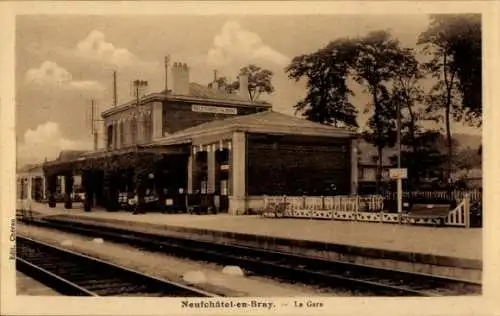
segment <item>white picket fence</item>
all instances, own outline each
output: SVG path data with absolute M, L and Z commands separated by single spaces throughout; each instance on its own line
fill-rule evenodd
M 279 214 L 284 217 L 297 218 L 322 219 L 357 221 L 392 223 L 431 224 L 440 224 L 440 219 L 424 218 L 414 219 L 405 214 L 388 213 L 383 211 L 384 199 L 382 196 L 372 195 L 370 196 L 269 196 L 264 196 L 264 210 L 262 214 L 267 217 L 275 217 Z M 466 194 L 463 200 L 455 209 L 451 210 L 445 219 L 444 224 L 449 226 L 466 227 L 470 227 L 469 219 L 470 207 L 470 199 Z

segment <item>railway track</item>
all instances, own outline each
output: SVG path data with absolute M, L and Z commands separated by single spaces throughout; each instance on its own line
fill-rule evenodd
M 16 240 L 17 246 L 16 269 L 25 274 L 47 285 L 63 295 L 76 296 L 145 296 L 200 297 L 210 297 L 215 295 L 204 291 L 156 278 L 94 258 L 63 249 L 25 237 L 17 236 Z
M 93 237 L 99 237 L 115 242 L 124 243 L 147 250 L 166 253 L 201 261 L 205 261 L 228 265 L 237 265 L 247 270 L 251 274 L 264 275 L 288 281 L 317 285 L 328 288 L 341 288 L 367 295 L 398 296 L 440 296 L 477 295 L 481 293 L 481 284 L 467 281 L 425 274 L 405 272 L 332 260 L 319 259 L 282 252 L 271 251 L 234 244 L 221 244 L 191 239 L 145 233 L 101 225 L 81 223 L 51 219 L 34 221 L 32 224 Z

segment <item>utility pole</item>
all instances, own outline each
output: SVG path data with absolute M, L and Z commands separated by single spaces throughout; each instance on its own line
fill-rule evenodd
M 400 171 L 401 169 L 401 122 L 400 103 L 396 101 L 397 105 L 397 144 L 398 148 L 397 159 L 397 167 Z M 397 180 L 397 203 L 399 218 L 399 222 L 403 221 L 402 220 L 402 208 L 403 204 L 402 189 L 402 178 L 400 174 Z
M 95 127 L 95 103 L 93 99 L 91 101 L 91 108 L 92 106 L 91 115 L 91 129 L 93 140 L 94 148 L 95 152 L 98 148 L 98 135 L 97 131 Z
M 113 104 L 116 108 L 117 104 L 117 73 L 115 70 L 113 73 Z

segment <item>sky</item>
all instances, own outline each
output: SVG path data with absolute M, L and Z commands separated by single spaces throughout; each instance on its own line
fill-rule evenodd
M 112 105 L 112 74 L 115 69 L 118 75 L 118 102 L 123 103 L 132 99 L 130 92 L 130 82 L 135 79 L 148 80 L 148 92 L 158 92 L 164 88 L 164 74 L 163 57 L 168 54 L 173 62 L 186 62 L 191 70 L 189 81 L 207 85 L 213 77 L 213 70 L 217 69 L 219 75 L 235 79 L 240 68 L 252 63 L 274 71 L 273 83 L 276 91 L 266 99 L 273 104 L 273 110 L 294 115 L 294 104 L 306 95 L 307 89 L 304 82 L 297 83 L 287 77 L 284 69 L 295 56 L 316 51 L 337 38 L 362 36 L 374 30 L 387 30 L 400 41 L 403 47 L 416 47 L 416 40 L 419 34 L 426 29 L 430 19 L 425 15 L 370 16 L 366 15 L 278 16 L 267 15 L 239 16 L 222 15 L 204 16 L 105 16 L 24 15 L 16 18 L 16 129 L 18 145 L 18 164 L 32 163 L 55 158 L 62 149 L 91 149 L 90 120 L 91 100 L 95 100 L 100 112 Z M 359 111 L 358 123 L 362 126 L 367 117 L 363 110 L 370 99 L 361 88 L 357 86 L 353 100 Z M 481 131 L 456 123 L 452 131 L 480 135 Z

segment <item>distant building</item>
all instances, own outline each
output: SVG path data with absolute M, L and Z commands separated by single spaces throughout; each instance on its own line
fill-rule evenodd
M 376 180 L 378 164 L 377 154 L 377 148 L 371 144 L 360 138 L 357 145 L 358 147 L 358 174 L 359 192 L 362 194 L 375 193 L 376 189 Z M 390 181 L 389 174 L 389 169 L 396 167 L 391 161 L 391 157 L 397 154 L 397 151 L 393 148 L 384 148 L 382 159 L 382 182 L 386 182 Z
M 17 187 L 17 199 L 21 200 L 34 201 L 40 202 L 46 200 L 48 196 L 48 185 L 43 168 L 43 164 L 29 164 L 18 169 L 16 173 Z M 86 152 L 84 151 L 64 150 L 59 155 L 54 161 L 60 164 L 63 164 L 73 160 Z M 64 198 L 65 187 L 64 176 L 58 176 L 55 180 L 55 188 L 54 195 L 58 201 L 62 201 Z M 75 175 L 72 192 L 76 193 L 81 192 L 81 177 Z
M 17 170 L 16 175 L 17 187 L 16 185 L 17 197 L 18 199 L 32 201 L 32 200 L 41 201 L 45 199 L 46 193 L 46 183 L 43 171 L 41 164 L 32 164 L 21 167 Z

